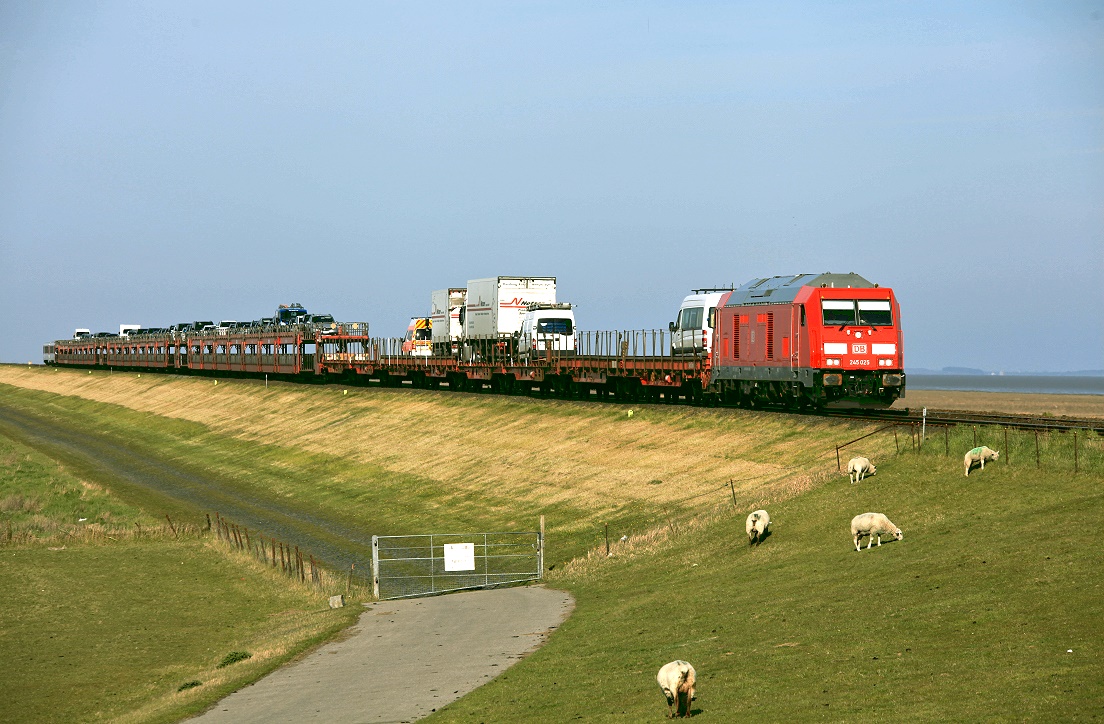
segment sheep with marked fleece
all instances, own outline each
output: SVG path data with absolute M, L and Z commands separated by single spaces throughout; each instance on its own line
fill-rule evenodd
M 903 539 L 903 532 L 883 514 L 879 513 L 868 512 L 854 517 L 851 522 L 851 530 L 856 550 L 861 551 L 859 543 L 861 539 L 868 535 L 870 539 L 866 548 L 869 549 L 877 536 L 879 546 L 883 545 L 880 540 L 882 535 L 891 535 L 898 541 Z
M 985 462 L 989 462 L 996 461 L 999 457 L 999 452 L 991 449 L 986 446 L 981 446 L 972 449 L 965 454 L 964 459 L 965 475 L 968 476 L 971 469 L 975 464 L 980 464 L 980 469 L 984 469 Z
M 691 717 L 691 703 L 696 697 L 696 671 L 690 663 L 681 660 L 677 660 L 665 664 L 659 671 L 657 675 L 657 682 L 665 696 L 669 707 L 669 718 L 680 716 Z
M 855 457 L 850 460 L 848 464 L 848 472 L 851 483 L 862 481 L 866 475 L 874 475 L 876 472 L 876 468 L 868 458 L 864 457 Z
M 745 528 L 749 539 L 749 545 L 760 543 L 763 538 L 768 534 L 768 530 L 770 523 L 770 517 L 766 510 L 757 510 L 748 515 Z

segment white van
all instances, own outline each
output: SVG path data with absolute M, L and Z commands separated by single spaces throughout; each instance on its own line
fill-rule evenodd
M 685 297 L 680 306 L 677 321 L 669 323 L 672 355 L 708 354 L 711 350 L 711 346 L 717 306 L 723 296 L 732 289 L 698 289 L 692 294 Z
M 577 345 L 575 320 L 571 303 L 529 303 L 523 317 L 517 343 L 518 356 L 524 359 L 540 355 L 547 351 L 568 352 L 575 353 Z

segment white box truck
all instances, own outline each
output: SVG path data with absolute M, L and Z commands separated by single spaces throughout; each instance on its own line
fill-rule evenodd
M 464 346 L 465 356 L 470 359 L 476 356 L 509 355 L 514 352 L 514 338 L 520 331 L 523 318 L 531 303 L 555 304 L 556 300 L 556 277 L 545 277 L 501 276 L 468 281 L 464 325 Z
M 466 288 L 449 288 L 433 291 L 431 295 L 432 346 L 434 355 L 456 355 L 459 351 L 459 346 L 463 337 L 463 317 L 466 298 Z

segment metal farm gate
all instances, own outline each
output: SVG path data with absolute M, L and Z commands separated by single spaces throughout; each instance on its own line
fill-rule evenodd
M 380 600 L 414 597 L 514 583 L 538 580 L 543 576 L 543 531 L 395 536 L 373 536 L 373 587 L 376 598 Z

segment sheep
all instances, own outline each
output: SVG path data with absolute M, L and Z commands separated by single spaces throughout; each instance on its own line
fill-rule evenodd
M 854 517 L 851 522 L 851 530 L 856 550 L 861 551 L 859 544 L 860 539 L 865 536 L 870 536 L 867 548 L 869 549 L 873 543 L 876 535 L 878 542 L 881 547 L 881 535 L 893 535 L 898 542 L 903 539 L 903 532 L 891 522 L 884 514 L 867 512 Z
M 768 513 L 764 510 L 757 510 L 748 515 L 746 522 L 746 530 L 749 540 L 749 545 L 758 544 L 762 539 L 768 535 L 768 530 L 770 523 L 770 518 Z
M 999 456 L 999 452 L 991 449 L 986 446 L 980 446 L 972 449 L 965 454 L 964 459 L 965 475 L 968 476 L 971 468 L 974 464 L 979 463 L 982 471 L 986 461 L 996 461 Z
M 660 669 L 657 675 L 657 682 L 666 698 L 669 708 L 669 718 L 680 716 L 691 717 L 691 702 L 697 698 L 695 689 L 696 675 L 694 667 L 686 661 L 677 660 L 666 664 Z
M 848 464 L 848 472 L 851 483 L 862 481 L 866 475 L 874 475 L 876 472 L 876 468 L 868 458 L 864 457 L 857 457 L 851 459 Z

